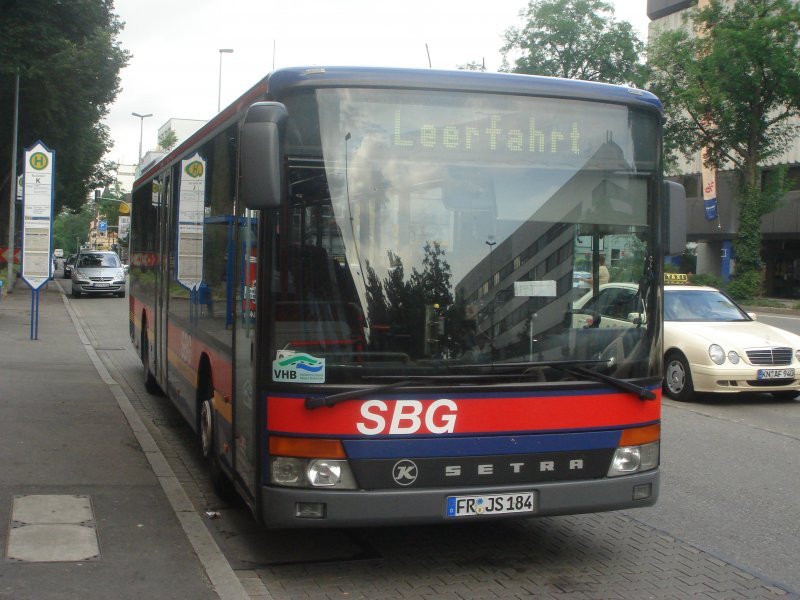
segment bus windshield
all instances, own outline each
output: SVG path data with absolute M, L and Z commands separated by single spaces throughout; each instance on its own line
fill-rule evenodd
M 286 99 L 290 117 L 287 129 L 289 203 L 275 227 L 269 288 L 272 355 L 275 361 L 304 359 L 311 373 L 309 382 L 344 383 L 375 377 L 429 376 L 510 369 L 544 381 L 565 376 L 551 366 L 559 361 L 580 361 L 618 377 L 645 377 L 655 375 L 654 344 L 658 343 L 655 285 L 651 286 L 656 237 L 652 229 L 659 148 L 658 115 L 624 106 L 585 101 L 467 92 L 328 88 Z

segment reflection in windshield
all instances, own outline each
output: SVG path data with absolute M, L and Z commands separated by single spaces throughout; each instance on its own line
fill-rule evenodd
M 571 312 L 575 300 L 599 288 L 603 266 L 611 280 L 641 285 L 649 311 L 646 265 L 652 264 L 653 242 L 647 223 L 651 177 L 656 165 L 651 156 L 640 156 L 641 139 L 655 132 L 656 122 L 617 106 L 594 106 L 589 110 L 581 103 L 526 98 L 371 90 L 318 90 L 321 156 L 313 152 L 299 130 L 289 139 L 291 203 L 287 225 L 280 229 L 271 290 L 277 321 L 273 332 L 276 351 L 302 351 L 327 361 L 327 371 L 335 379 L 336 367 L 360 366 L 364 374 L 432 372 L 472 365 L 572 359 L 598 360 L 624 376 L 648 375 L 648 352 L 657 335 L 642 317 L 612 328 L 597 320 L 576 325 Z
M 80 257 L 78 266 L 86 268 L 96 268 L 101 267 L 118 268 L 120 265 L 117 255 L 112 253 L 82 253 Z

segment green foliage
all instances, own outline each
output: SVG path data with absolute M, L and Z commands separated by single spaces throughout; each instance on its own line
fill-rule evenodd
M 176 144 L 178 140 L 177 136 L 173 130 L 169 128 L 159 137 L 158 142 L 161 149 L 168 152 L 173 149 Z
M 9 165 L 12 140 L 13 93 L 16 74 L 20 74 L 19 123 L 19 152 L 39 140 L 55 151 L 55 213 L 59 214 L 64 206 L 75 211 L 84 203 L 91 189 L 101 187 L 107 180 L 106 171 L 100 160 L 110 146 L 109 131 L 102 121 L 119 91 L 119 72 L 127 63 L 129 54 L 119 46 L 117 38 L 122 26 L 114 13 L 112 0 L 3 0 L 0 21 L 0 113 L 4 121 L 0 131 L 0 165 Z M 7 198 L 10 192 L 7 167 L 0 175 L 0 197 Z M 0 222 L 7 222 L 7 212 L 0 218 Z
M 54 248 L 63 248 L 66 256 L 76 252 L 79 244 L 87 241 L 89 228 L 89 224 L 94 214 L 87 204 L 78 213 L 66 211 L 61 213 L 54 219 L 52 232 Z
M 689 282 L 693 285 L 703 285 L 713 287 L 719 289 L 725 289 L 726 283 L 722 277 L 710 274 L 694 274 L 689 277 Z
M 793 0 L 737 0 L 730 4 L 713 0 L 706 9 L 689 11 L 687 21 L 681 29 L 663 32 L 652 40 L 648 50 L 648 60 L 653 70 L 652 89 L 664 102 L 667 115 L 666 132 L 667 149 L 693 158 L 701 149 L 707 149 L 709 164 L 719 167 L 729 161 L 746 177 L 745 184 L 754 182 L 756 166 L 766 159 L 780 155 L 797 133 L 790 119 L 798 114 L 800 99 L 800 9 Z
M 485 63 L 482 60 L 480 63 L 473 61 L 462 65 L 458 65 L 458 70 L 466 70 L 482 72 L 486 71 Z
M 741 184 L 739 230 L 735 245 L 738 278 L 737 292 L 749 297 L 755 294 L 760 268 L 761 218 L 776 207 L 785 190 L 782 176 L 761 190 L 760 165 L 782 154 L 799 133 L 794 118 L 800 115 L 800 6 L 793 0 L 737 0 L 730 2 L 712 0 L 706 8 L 690 10 L 683 28 L 663 32 L 652 40 L 648 50 L 648 59 L 653 72 L 652 89 L 664 102 L 666 108 L 665 149 L 672 159 L 679 153 L 691 159 L 703 148 L 706 153 L 706 165 L 716 168 L 733 168 L 738 172 Z
M 735 301 L 742 303 L 750 302 L 761 295 L 761 282 L 760 273 L 753 271 L 746 271 L 748 272 L 738 273 L 729 283 L 726 290 Z
M 644 44 L 636 35 L 630 23 L 615 20 L 613 6 L 600 0 L 530 0 L 528 6 L 519 14 L 525 22 L 522 27 L 510 27 L 505 34 L 506 43 L 501 50 L 504 57 L 503 71 L 625 84 L 643 85 L 647 79 L 647 70 L 641 59 L 644 53 Z M 513 67 L 509 62 L 509 55 L 520 54 L 513 61 Z

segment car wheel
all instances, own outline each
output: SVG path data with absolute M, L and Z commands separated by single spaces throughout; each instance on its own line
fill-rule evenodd
M 73 286 L 71 292 L 72 297 L 74 298 L 78 298 L 81 296 L 81 292 L 76 289 L 75 286 Z
M 790 390 L 792 391 L 786 390 L 788 391 L 783 391 L 771 392 L 772 397 L 780 401 L 792 401 L 798 396 L 799 392 L 796 390 Z
M 675 400 L 684 402 L 689 401 L 692 397 L 694 392 L 691 374 L 688 362 L 684 356 L 677 352 L 672 352 L 665 358 L 665 367 L 664 390 L 667 396 Z

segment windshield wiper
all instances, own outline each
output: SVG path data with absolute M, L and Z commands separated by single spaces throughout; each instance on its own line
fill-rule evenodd
M 608 383 L 617 388 L 626 391 L 636 394 L 640 400 L 655 400 L 656 396 L 653 392 L 644 387 L 619 378 L 614 377 L 586 369 L 580 366 L 564 367 L 564 371 L 568 372 L 598 381 Z
M 445 382 L 458 383 L 477 382 L 491 380 L 514 379 L 537 374 L 528 369 L 539 367 L 553 367 L 562 370 L 567 370 L 589 364 L 608 364 L 605 360 L 588 361 L 584 360 L 560 360 L 558 361 L 548 361 L 513 363 L 493 363 L 449 366 L 448 369 L 454 370 L 458 367 L 472 369 L 489 369 L 489 372 L 474 374 L 406 375 L 384 375 L 364 376 L 364 379 L 381 380 L 395 380 L 389 383 L 317 397 L 306 397 L 304 405 L 306 409 L 314 409 L 326 406 L 330 407 L 342 402 L 363 397 L 367 395 L 403 387 L 422 382 Z M 508 372 L 511 368 L 515 372 Z M 633 386 L 638 390 L 638 386 Z

